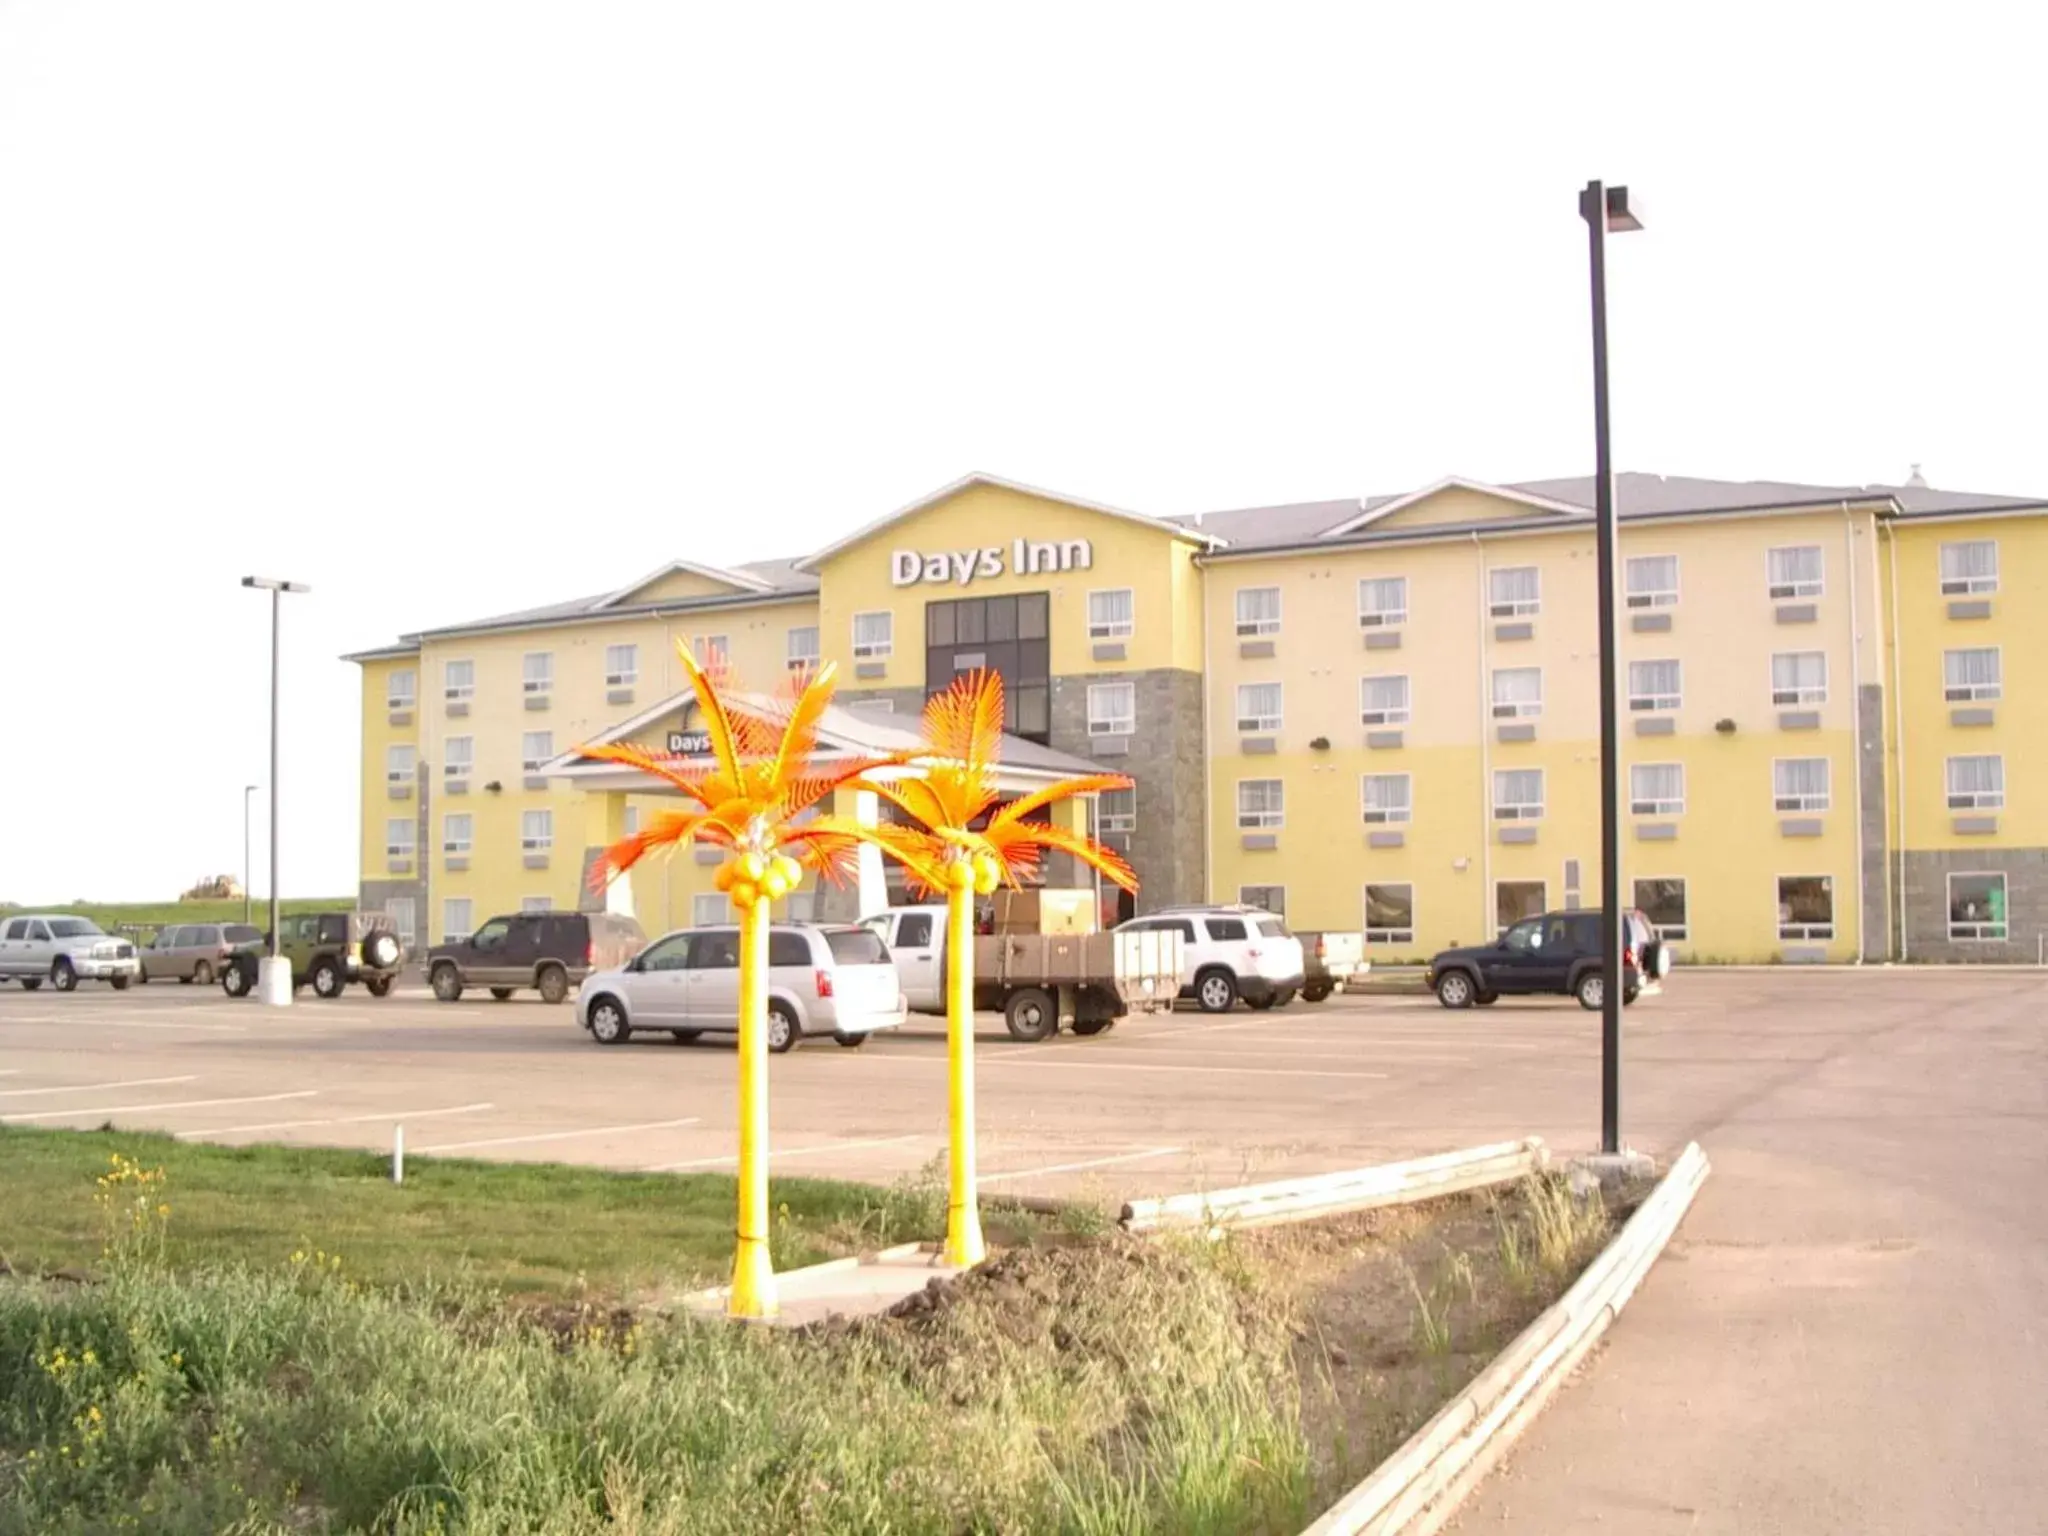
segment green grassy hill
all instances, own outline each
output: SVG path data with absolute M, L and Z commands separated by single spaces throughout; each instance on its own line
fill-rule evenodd
M 126 926 L 153 928 L 173 923 L 241 922 L 245 905 L 240 899 L 132 903 L 54 902 L 43 904 L 0 904 L 0 912 L 13 910 L 57 913 L 88 917 L 109 933 Z M 354 909 L 354 897 L 286 899 L 281 905 L 286 913 Z M 254 920 L 259 927 L 267 924 L 268 902 L 260 897 L 254 904 Z

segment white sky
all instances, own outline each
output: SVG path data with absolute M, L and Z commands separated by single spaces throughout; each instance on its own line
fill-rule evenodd
M 286 614 L 284 889 L 338 895 L 356 884 L 357 676 L 337 655 L 421 627 L 610 588 L 675 555 L 718 561 L 803 552 L 972 468 L 1157 513 L 1408 489 L 1450 472 L 1496 480 L 1588 472 L 1591 459 L 1582 182 L 1630 183 L 1651 227 L 1610 247 L 1620 467 L 1736 478 L 1895 481 L 1917 460 L 1937 487 L 2048 494 L 2045 140 L 2022 8 L 1914 7 L 1888 32 L 1866 7 L 1755 8 L 1414 6 L 1376 22 L 1360 7 L 852 6 L 158 3 L 0 5 L 0 642 L 8 659 L 0 757 L 0 899 L 156 899 L 241 862 L 241 785 L 266 780 L 267 601 L 236 586 L 252 570 L 312 582 Z

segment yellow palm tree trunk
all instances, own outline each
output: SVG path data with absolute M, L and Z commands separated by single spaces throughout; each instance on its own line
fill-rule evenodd
M 769 1245 L 767 990 L 771 907 L 765 894 L 739 905 L 740 955 L 738 1035 L 738 1118 L 740 1138 L 738 1169 L 737 1247 L 729 1303 L 729 1315 L 742 1318 L 772 1317 L 778 1308 Z
M 948 946 L 949 1188 L 948 1228 L 944 1256 L 949 1265 L 968 1266 L 979 1264 L 987 1257 L 979 1216 L 976 1188 L 974 1045 L 974 889 L 955 881 L 948 891 Z

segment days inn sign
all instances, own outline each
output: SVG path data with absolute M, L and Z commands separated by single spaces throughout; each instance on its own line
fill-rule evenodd
M 1003 577 L 1049 574 L 1092 569 L 1092 546 L 1089 540 L 1035 541 L 1018 537 L 1008 547 L 994 546 L 928 553 L 900 549 L 892 554 L 892 582 L 897 588 L 925 583 L 966 587 L 976 581 Z

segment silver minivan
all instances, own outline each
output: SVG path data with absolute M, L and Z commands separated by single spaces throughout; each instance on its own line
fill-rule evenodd
M 895 967 L 883 940 L 868 927 L 775 924 L 770 933 L 768 1049 L 778 1053 L 792 1049 L 804 1035 L 830 1035 L 842 1046 L 859 1047 L 873 1031 L 901 1026 L 907 1010 Z M 678 931 L 657 939 L 626 965 L 594 972 L 583 981 L 576 1000 L 576 1019 L 601 1045 L 623 1044 L 635 1032 L 667 1032 L 679 1040 L 737 1032 L 739 931 L 734 925 Z
M 248 924 L 205 923 L 163 926 L 150 944 L 139 951 L 141 982 L 175 979 L 181 982 L 209 985 L 225 972 L 227 957 L 239 947 L 261 944 L 261 930 Z

